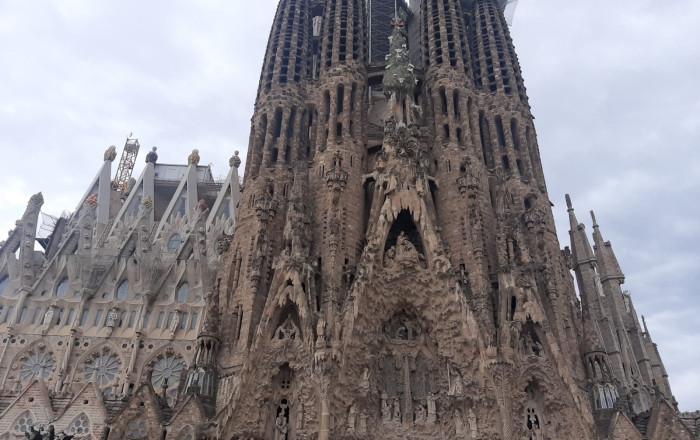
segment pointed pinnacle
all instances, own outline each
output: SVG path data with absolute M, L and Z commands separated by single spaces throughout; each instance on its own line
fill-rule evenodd
M 565 195 L 566 201 L 566 203 L 569 211 L 572 211 L 573 209 L 571 198 L 569 194 L 567 194 Z
M 595 228 L 599 227 L 598 226 L 594 211 L 592 209 L 590 212 L 593 223 L 593 227 Z

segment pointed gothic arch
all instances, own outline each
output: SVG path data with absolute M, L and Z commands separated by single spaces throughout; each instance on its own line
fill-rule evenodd
M 26 410 L 18 415 L 15 419 L 10 426 L 9 432 L 16 435 L 20 435 L 24 436 L 25 432 L 29 432 L 30 427 L 34 426 L 37 421 L 36 417 L 31 410 Z
M 64 431 L 66 434 L 73 435 L 76 440 L 78 439 L 82 440 L 87 438 L 91 434 L 92 430 L 92 423 L 89 416 L 85 412 L 81 412 L 73 418 L 69 424 L 65 427 Z
M 34 342 L 16 354 L 9 365 L 19 365 L 18 372 L 13 379 L 16 384 L 18 390 L 24 389 L 35 380 L 40 379 L 47 381 L 51 380 L 57 367 L 58 358 L 56 354 L 53 346 L 49 344 L 42 338 Z M 8 389 L 11 369 L 8 369 L 4 375 L 3 386 Z
M 109 395 L 114 392 L 119 381 L 118 375 L 122 370 L 125 357 L 119 348 L 111 341 L 104 341 L 92 347 L 81 356 L 75 364 L 77 366 L 73 371 L 71 379 L 72 382 L 94 382 L 105 395 Z

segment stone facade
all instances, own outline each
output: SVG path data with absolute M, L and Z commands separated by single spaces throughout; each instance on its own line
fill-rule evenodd
M 144 175 L 126 196 L 108 184 L 114 150 L 72 216 L 59 222 L 43 253 L 32 250 L 41 196 L 32 197 L 27 212 L 0 251 L 0 274 L 6 274 L 3 301 L 5 317 L 0 428 L 15 436 L 31 423 L 53 423 L 63 430 L 89 418 L 81 438 L 244 439 L 669 439 L 697 439 L 697 416 L 678 413 L 661 358 L 644 323 L 639 321 L 610 242 L 605 241 L 593 215 L 593 247 L 568 198 L 571 246 L 561 249 L 556 233 L 525 87 L 500 0 L 425 0 L 398 4 L 399 17 L 386 16 L 395 6 L 388 0 L 281 0 L 271 31 L 253 116 L 243 188 L 238 188 L 237 157 L 231 159 L 232 172 L 223 184 L 214 183 L 195 150 L 185 166 L 159 166 L 151 152 Z M 376 57 L 377 33 L 390 36 L 386 57 Z

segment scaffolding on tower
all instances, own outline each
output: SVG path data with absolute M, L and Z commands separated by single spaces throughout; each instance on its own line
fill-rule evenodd
M 132 133 L 127 138 L 125 144 L 117 171 L 114 179 L 112 182 L 112 189 L 123 194 L 129 193 L 129 181 L 131 178 L 140 146 L 138 139 L 132 137 Z

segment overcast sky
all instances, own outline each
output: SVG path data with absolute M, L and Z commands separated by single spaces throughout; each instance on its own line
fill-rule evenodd
M 564 193 L 571 193 L 579 220 L 592 230 L 588 210 L 595 209 L 605 239 L 613 242 L 638 313 L 646 315 L 652 336 L 658 344 L 682 411 L 700 409 L 700 304 L 695 290 L 700 283 L 700 80 L 700 3 L 696 0 L 591 0 L 585 1 L 521 0 L 511 30 L 521 62 L 536 123 L 542 159 L 562 245 L 569 245 Z M 157 145 L 160 163 L 184 163 L 192 148 L 199 148 L 203 164 L 211 163 L 216 177 L 228 173 L 228 159 L 235 149 L 245 158 L 252 109 L 265 47 L 277 0 L 137 1 L 56 0 L 52 1 L 1 0 L 0 5 L 0 143 L 0 241 L 23 212 L 31 195 L 42 190 L 46 201 L 43 211 L 54 215 L 73 210 L 101 164 L 104 149 L 115 144 L 120 153 L 127 135 L 132 132 L 142 145 L 135 176 L 140 173 L 147 150 Z

